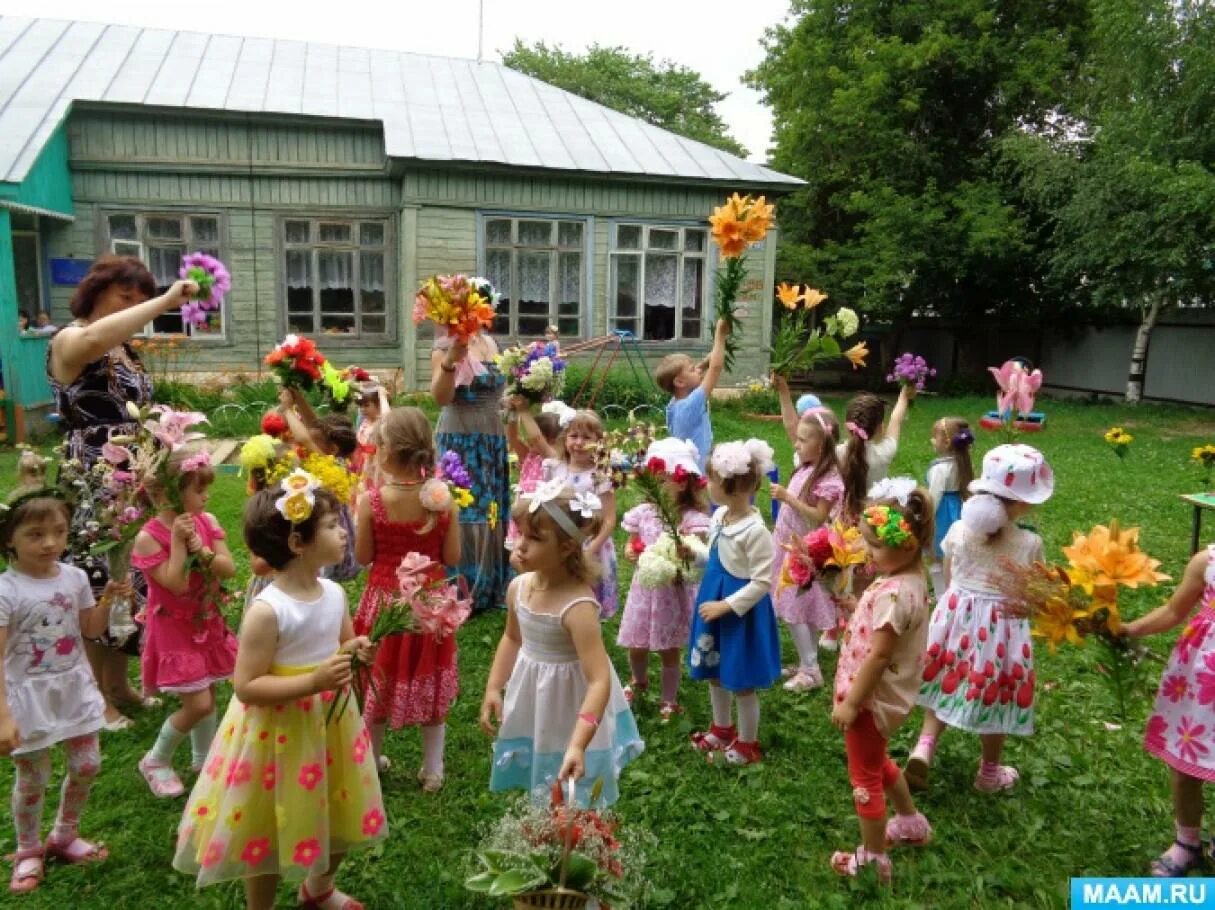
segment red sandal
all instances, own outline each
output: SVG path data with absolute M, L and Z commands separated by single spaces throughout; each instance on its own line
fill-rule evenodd
M 713 724 L 708 731 L 694 732 L 691 736 L 691 742 L 694 748 L 704 753 L 710 753 L 724 751 L 737 737 L 736 729 L 732 726 L 724 727 Z
M 727 763 L 735 765 L 749 765 L 759 763 L 763 760 L 763 753 L 758 741 L 745 742 L 736 738 L 721 755 Z

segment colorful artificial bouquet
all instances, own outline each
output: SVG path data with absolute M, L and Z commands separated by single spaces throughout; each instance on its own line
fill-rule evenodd
M 473 503 L 473 497 L 471 493 L 472 479 L 458 454 L 453 451 L 443 452 L 436 466 L 434 476 L 425 481 L 419 491 L 420 502 L 428 511 L 439 512 L 447 511 L 453 502 L 461 509 L 466 508 Z
M 740 196 L 734 192 L 710 217 L 711 235 L 725 261 L 719 268 L 716 277 L 716 318 L 725 321 L 730 331 L 726 343 L 725 367 L 731 370 L 737 352 L 741 323 L 734 307 L 746 276 L 744 257 L 749 246 L 763 241 L 772 224 L 774 207 L 766 202 L 765 197 Z
M 645 463 L 645 454 L 658 435 L 658 427 L 654 424 L 637 419 L 634 412 L 630 412 L 625 429 L 608 430 L 597 452 L 596 467 L 601 477 L 610 478 L 615 489 L 626 486 L 636 469 Z
M 803 593 L 818 579 L 832 592 L 840 594 L 847 590 L 855 567 L 866 564 L 867 556 L 863 538 L 859 529 L 837 520 L 830 525 L 821 526 L 803 536 L 796 536 L 783 546 L 787 552 L 783 562 L 780 583 L 782 587 L 795 586 Z
M 465 344 L 476 335 L 492 326 L 499 295 L 487 279 L 454 274 L 433 276 L 424 282 L 415 297 L 413 320 L 416 324 L 429 320 L 446 330 L 447 335 Z
M 917 392 L 922 392 L 928 379 L 936 376 L 937 370 L 931 367 L 922 356 L 909 352 L 905 352 L 897 357 L 887 378 L 887 382 L 896 383 L 902 386 L 914 387 Z
M 312 389 L 323 377 L 322 367 L 327 363 L 326 359 L 311 340 L 295 334 L 289 334 L 264 358 L 264 362 L 272 371 L 276 379 L 286 388 L 298 388 L 306 391 Z
M 652 835 L 639 829 L 624 831 L 611 811 L 581 808 L 568 801 L 559 784 L 553 783 L 549 806 L 538 805 L 521 796 L 514 808 L 494 825 L 476 851 L 478 871 L 464 882 L 468 890 L 491 897 L 516 899 L 516 906 L 577 908 L 593 897 L 601 906 L 619 910 L 641 904 L 649 887 L 644 874 L 646 853 L 656 841 Z M 592 788 L 591 803 L 599 802 L 603 781 L 598 779 Z
M 811 312 L 827 299 L 827 295 L 813 288 L 783 283 L 777 287 L 776 294 L 786 312 L 779 321 L 773 340 L 771 359 L 771 371 L 784 377 L 811 369 L 819 363 L 843 357 L 853 364 L 854 369 L 862 367 L 869 352 L 863 340 L 845 351 L 840 342 L 854 335 L 859 330 L 859 317 L 850 308 L 840 308 L 837 313 L 825 319 L 822 325 L 810 329 Z
M 209 313 L 220 311 L 224 296 L 231 290 L 231 278 L 229 272 L 220 260 L 204 252 L 196 252 L 183 256 L 178 278 L 194 281 L 200 289 L 192 299 L 181 307 L 181 317 L 184 324 L 203 325 L 207 323 Z
M 1122 530 L 1114 520 L 1109 526 L 1095 525 L 1088 533 L 1074 532 L 1072 546 L 1062 548 L 1067 564 L 1036 563 L 1025 565 L 1002 559 L 1002 572 L 994 574 L 997 586 L 1007 599 L 1002 609 L 1007 616 L 1030 619 L 1032 635 L 1046 640 L 1052 653 L 1063 642 L 1082 646 L 1088 638 L 1096 640 L 1103 650 L 1106 665 L 1101 668 L 1116 702 L 1119 717 L 1125 720 L 1127 689 L 1143 654 L 1122 633 L 1121 613 L 1118 602 L 1120 588 L 1152 587 L 1169 577 L 1156 571 L 1160 563 L 1138 548 L 1138 528 Z
M 495 361 L 499 371 L 507 377 L 506 395 L 521 395 L 534 404 L 560 398 L 564 390 L 566 363 L 559 355 L 557 344 L 536 341 L 526 346 L 512 347 L 496 356 Z
M 266 470 L 266 482 L 271 485 L 282 481 L 294 472 L 301 469 L 317 481 L 319 486 L 329 491 L 343 504 L 350 504 L 359 481 L 358 475 L 350 471 L 343 462 L 334 456 L 312 451 L 307 452 L 301 459 L 297 452 L 289 452 L 281 453 Z

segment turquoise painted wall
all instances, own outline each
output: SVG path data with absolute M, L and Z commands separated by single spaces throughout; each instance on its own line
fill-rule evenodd
M 71 173 L 69 169 L 69 145 L 65 129 L 61 126 L 43 148 L 26 178 L 20 184 L 0 183 L 0 198 L 9 199 L 18 203 L 70 216 L 74 214 Z

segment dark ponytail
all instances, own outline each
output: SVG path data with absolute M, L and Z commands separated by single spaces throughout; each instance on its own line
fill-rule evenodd
M 844 512 L 853 517 L 859 516 L 869 485 L 869 472 L 866 451 L 867 442 L 875 438 L 880 430 L 885 416 L 885 403 L 874 394 L 863 393 L 854 397 L 849 403 L 845 413 L 846 421 L 845 426 L 848 436 L 841 472 L 845 489 Z

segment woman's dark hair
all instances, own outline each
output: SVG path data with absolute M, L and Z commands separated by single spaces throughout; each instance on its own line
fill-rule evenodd
M 358 443 L 356 431 L 350 419 L 343 414 L 329 413 L 320 417 L 317 422 L 317 430 L 321 433 L 328 444 L 334 447 L 338 456 L 342 458 L 348 458 L 358 449 Z
M 0 517 L 0 552 L 10 556 L 14 555 L 12 541 L 18 528 L 26 522 L 44 520 L 57 512 L 61 513 L 70 525 L 73 508 L 63 498 L 48 491 L 28 490 L 22 491 L 18 490 L 9 500 L 10 506 Z
M 76 289 L 68 307 L 75 318 L 86 318 L 90 316 L 101 295 L 114 285 L 137 290 L 149 299 L 157 295 L 158 288 L 154 277 L 142 261 L 132 256 L 105 255 L 97 259 Z
M 271 488 L 261 490 L 252 495 L 245 508 L 243 534 L 246 545 L 252 554 L 263 559 L 275 570 L 283 570 L 296 556 L 289 547 L 289 540 L 292 534 L 298 534 L 303 544 L 312 543 L 322 519 L 340 511 L 340 502 L 331 492 L 322 488 L 314 491 L 315 502 L 311 515 L 305 520 L 294 525 L 284 517 L 275 504 L 283 493 L 278 484 Z
M 845 415 L 846 424 L 853 424 L 861 433 L 849 427 L 845 453 L 840 469 L 845 488 L 844 509 L 845 513 L 852 516 L 858 516 L 868 488 L 868 463 L 866 457 L 867 442 L 875 438 L 884 420 L 886 406 L 883 400 L 870 393 L 863 393 L 854 397 L 848 404 Z

